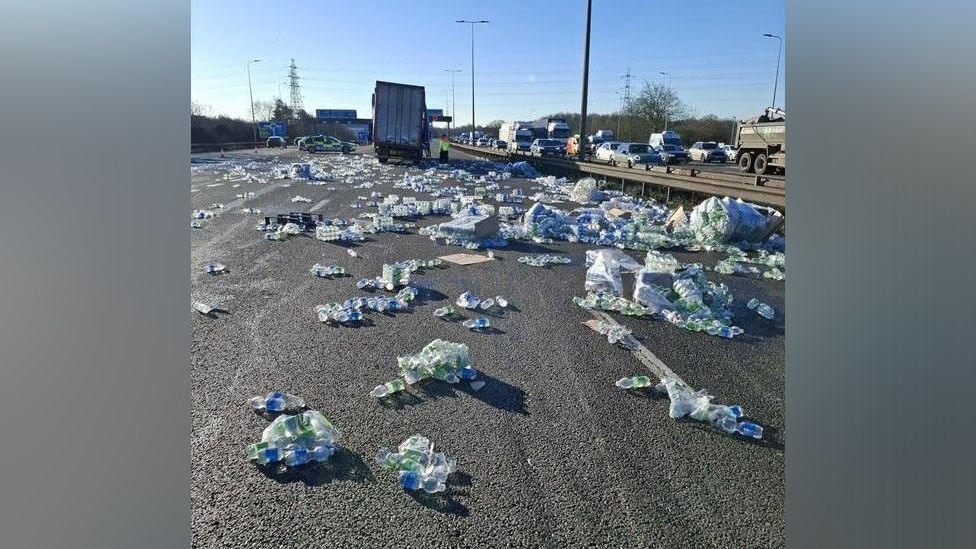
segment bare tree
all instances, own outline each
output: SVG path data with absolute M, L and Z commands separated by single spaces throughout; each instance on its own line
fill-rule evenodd
M 212 108 L 208 105 L 206 105 L 199 103 L 193 102 L 191 101 L 190 111 L 191 109 L 191 115 L 200 116 L 207 116 Z
M 253 105 L 255 116 L 259 121 L 271 121 L 275 113 L 275 103 L 270 101 L 262 101 L 254 101 Z
M 644 86 L 638 94 L 631 102 L 627 114 L 635 119 L 635 123 L 639 129 L 636 133 L 643 134 L 648 134 L 659 131 L 664 128 L 665 120 L 673 121 L 689 117 L 688 109 L 672 89 L 662 85 L 652 85 L 645 81 Z

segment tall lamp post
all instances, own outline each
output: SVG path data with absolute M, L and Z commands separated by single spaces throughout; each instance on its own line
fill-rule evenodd
M 774 88 L 772 104 L 772 108 L 775 109 L 776 99 L 777 95 L 778 77 L 780 66 L 780 60 L 782 49 L 783 44 L 783 40 L 781 36 L 768 33 L 764 33 L 763 37 L 775 38 L 779 40 L 779 46 L 778 50 L 776 70 L 776 74 L 774 82 Z
M 257 127 L 254 109 L 252 88 L 251 84 L 250 69 L 249 71 L 250 64 L 260 62 L 260 59 L 255 59 L 247 62 L 246 67 L 248 79 L 249 95 L 252 118 L 253 132 L 253 142 L 256 148 L 257 144 Z
M 452 100 L 451 113 L 452 119 L 456 117 L 456 100 L 455 89 L 456 77 L 457 73 L 463 72 L 459 69 L 445 69 L 446 72 L 450 72 L 452 75 L 452 90 L 451 88 Z M 448 132 L 450 136 L 450 122 Z
M 472 103 L 471 107 L 472 115 L 472 129 L 470 133 L 470 144 L 474 145 L 475 112 L 475 82 L 474 59 L 474 24 L 486 24 L 491 21 L 485 20 L 456 20 L 455 23 L 469 24 L 471 31 L 471 68 L 472 96 Z
M 585 148 L 584 144 L 586 139 L 587 108 L 588 90 L 588 78 L 591 20 L 592 0 L 587 0 L 586 5 L 586 19 L 584 41 L 583 70 L 583 75 L 581 99 L 581 117 L 579 143 L 577 147 L 577 153 L 579 161 L 583 161 L 585 156 Z
M 664 130 L 666 133 L 667 129 L 669 120 L 669 106 L 665 104 L 665 123 Z M 662 75 L 668 76 L 669 79 L 668 88 L 670 92 L 672 89 L 672 84 L 673 78 L 671 74 L 667 72 L 662 71 L 658 73 Z

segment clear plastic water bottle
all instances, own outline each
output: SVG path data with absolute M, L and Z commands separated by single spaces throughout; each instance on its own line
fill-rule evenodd
M 404 381 L 399 379 L 395 379 L 382 385 L 377 386 L 371 391 L 370 395 L 377 398 L 382 398 L 404 390 L 406 386 Z
M 486 310 L 491 308 L 491 306 L 495 303 L 493 299 L 491 298 L 487 298 L 481 302 L 479 306 L 482 310 Z
M 347 249 L 347 251 L 348 255 L 355 258 L 356 257 L 358 257 L 358 254 L 352 249 Z
M 473 309 L 477 307 L 481 301 L 479 297 L 474 294 L 470 292 L 463 292 L 456 301 L 456 305 L 468 309 Z
M 772 307 L 765 303 L 760 303 L 756 309 L 757 313 L 761 316 L 769 320 L 773 319 L 775 315 L 775 311 Z
M 463 325 L 468 328 L 474 330 L 482 329 L 490 327 L 490 323 L 488 319 L 482 316 L 478 316 L 478 317 L 464 321 Z
M 615 383 L 616 386 L 623 389 L 642 389 L 651 386 L 652 380 L 647 376 L 640 375 L 636 376 L 622 378 Z
M 449 306 L 440 307 L 434 311 L 434 315 L 438 317 L 442 317 L 456 315 L 457 311 L 454 306 L 447 305 Z
M 302 398 L 286 392 L 274 391 L 263 397 L 259 396 L 254 397 L 249 400 L 251 407 L 256 410 L 265 410 L 271 412 L 280 412 L 288 410 L 298 410 L 305 407 L 306 403 Z
M 500 295 L 495 297 L 495 303 L 497 303 L 499 307 L 504 309 L 508 307 L 508 301 Z

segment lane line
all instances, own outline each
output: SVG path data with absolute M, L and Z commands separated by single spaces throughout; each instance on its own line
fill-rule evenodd
M 330 199 L 324 199 L 316 204 L 311 208 L 307 211 L 311 212 L 315 212 L 322 208 L 326 205 L 332 200 Z
M 637 348 L 632 351 L 638 360 L 654 373 L 658 378 L 663 380 L 666 377 L 675 379 L 686 385 L 684 381 L 645 346 L 635 338 L 631 338 L 636 344 Z M 622 326 L 605 312 L 598 310 L 590 309 L 589 312 L 598 319 L 616 326 Z

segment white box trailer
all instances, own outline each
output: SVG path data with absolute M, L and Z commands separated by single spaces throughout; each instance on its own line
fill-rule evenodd
M 426 115 L 425 90 L 423 86 L 377 81 L 373 97 L 373 139 L 374 149 L 379 160 L 384 163 L 391 157 L 396 157 L 419 160 L 429 147 L 429 123 Z

